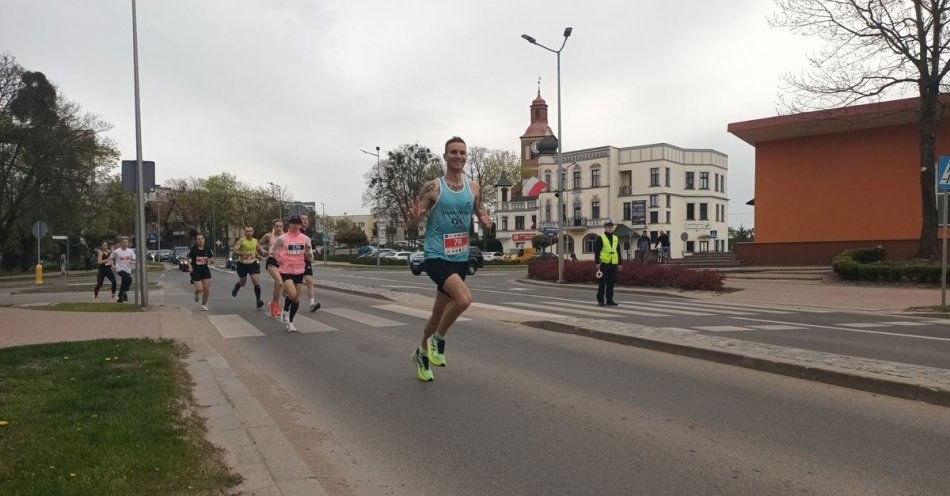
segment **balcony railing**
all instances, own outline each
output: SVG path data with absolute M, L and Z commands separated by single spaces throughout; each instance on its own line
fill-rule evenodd
M 619 188 L 619 195 L 623 196 L 626 195 L 632 195 L 632 185 L 621 185 Z
M 512 211 L 530 211 L 538 209 L 538 202 L 535 200 L 532 201 L 508 202 L 501 202 L 499 211 L 511 212 Z

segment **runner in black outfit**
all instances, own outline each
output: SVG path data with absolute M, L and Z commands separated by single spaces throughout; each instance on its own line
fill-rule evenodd
M 189 264 L 189 271 L 191 275 L 191 280 L 195 287 L 195 300 L 197 303 L 199 296 L 199 292 L 202 296 L 202 310 L 207 311 L 207 303 L 210 296 L 211 288 L 211 273 L 209 264 L 213 264 L 214 253 L 210 249 L 205 247 L 205 240 L 203 234 L 198 234 L 195 239 L 196 243 L 192 248 L 188 254 Z
M 106 278 L 110 280 L 111 284 L 111 292 L 113 302 L 116 298 L 116 287 L 117 283 L 112 267 L 112 262 L 110 259 L 111 251 L 107 242 L 103 240 L 96 252 L 96 258 L 98 267 L 97 282 L 94 291 L 94 301 L 98 302 L 98 294 Z

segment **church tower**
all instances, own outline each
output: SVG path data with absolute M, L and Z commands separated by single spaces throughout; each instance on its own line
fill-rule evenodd
M 554 134 L 548 124 L 548 106 L 540 94 L 540 87 L 537 96 L 533 101 L 530 107 L 531 117 L 530 124 L 524 134 L 520 137 L 521 143 L 521 159 L 522 179 L 538 175 L 538 151 L 537 146 L 540 139 L 546 136 L 553 136 Z

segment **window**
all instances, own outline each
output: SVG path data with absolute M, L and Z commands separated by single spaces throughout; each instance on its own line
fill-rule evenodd
M 591 171 L 591 187 L 600 187 L 600 169 L 598 168 L 593 168 Z
M 651 243 L 656 243 L 658 239 L 658 231 L 650 231 L 650 235 Z
M 546 191 L 550 191 L 551 189 L 551 173 L 549 170 L 545 172 L 544 180 L 547 185 L 546 190 Z
M 665 168 L 665 174 L 664 185 L 667 187 L 671 186 L 670 185 L 670 168 Z
M 706 203 L 700 203 L 699 205 L 700 207 L 699 220 L 708 220 L 708 204 Z
M 650 168 L 650 186 L 655 187 L 659 186 L 659 168 Z
M 651 224 L 655 224 L 659 223 L 659 212 L 654 210 L 649 212 L 649 216 L 650 214 L 650 222 Z
M 593 200 L 591 203 L 591 218 L 595 219 L 599 219 L 601 218 L 600 213 L 600 201 L 598 200 Z
M 560 190 L 564 190 L 566 185 L 566 181 L 567 173 L 566 171 L 562 171 L 561 176 L 561 181 L 559 187 Z
M 701 172 L 700 175 L 700 184 L 699 189 L 708 190 L 709 188 L 709 173 L 707 172 Z
M 694 172 L 686 172 L 685 175 L 685 189 L 694 189 Z
M 691 253 L 695 252 L 694 251 L 694 241 L 687 241 L 686 244 L 686 252 Z
M 629 202 L 624 202 L 623 205 L 623 220 L 631 220 L 632 212 L 631 203 Z
M 518 230 L 523 230 L 524 228 L 524 216 L 516 216 L 515 219 L 515 229 Z
M 666 224 L 670 224 L 671 222 L 671 213 L 670 211 L 666 211 L 665 214 L 665 222 Z
M 666 208 L 670 208 L 671 206 L 671 196 L 672 195 L 668 194 L 666 196 Z
M 507 231 L 508 229 L 508 218 L 507 216 L 503 216 L 502 219 L 502 231 Z
M 659 206 L 659 195 L 657 194 L 651 194 L 649 198 L 649 206 L 652 208 L 658 208 Z
M 695 220 L 695 204 L 691 203 L 687 203 L 686 206 L 686 220 Z
M 561 206 L 561 212 L 562 222 L 566 222 L 567 220 L 567 207 L 566 203 L 562 203 Z
M 501 188 L 501 201 L 503 202 L 507 202 L 508 200 L 508 189 L 506 188 Z
M 531 218 L 531 222 L 530 229 L 535 230 L 537 229 L 537 215 L 532 215 Z
M 582 185 L 581 180 L 581 172 L 579 168 L 576 168 L 573 172 L 573 188 L 576 189 L 581 189 Z
M 578 201 L 573 204 L 573 217 L 575 226 L 579 225 L 579 223 L 582 217 L 581 209 L 581 205 Z
M 552 204 L 550 200 L 548 200 L 545 205 L 545 217 L 544 215 L 545 222 L 551 222 L 551 212 Z
M 719 191 L 720 181 L 720 176 L 719 174 L 715 174 L 715 184 L 714 189 L 717 193 Z
M 595 253 L 595 244 L 598 236 L 594 234 L 589 234 L 584 237 L 582 247 L 584 253 Z

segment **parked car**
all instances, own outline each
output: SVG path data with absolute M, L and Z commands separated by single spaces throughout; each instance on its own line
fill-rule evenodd
M 479 248 L 474 246 L 470 246 L 469 249 L 468 275 L 474 275 L 477 270 L 484 267 L 484 256 Z M 410 259 L 410 270 L 412 274 L 417 276 L 425 271 L 423 266 L 424 258 L 423 252 L 420 251 L 413 253 Z
M 226 258 L 225 268 L 232 270 L 237 270 L 238 256 L 234 253 Z
M 501 261 L 503 256 L 503 253 L 499 252 L 485 252 L 483 253 L 484 257 L 484 261 Z
M 173 250 L 169 249 L 157 249 L 158 261 L 170 261 L 174 260 L 173 254 Z
M 394 252 L 384 257 L 388 260 L 408 261 L 413 252 L 407 251 L 401 251 L 397 252 Z
M 555 254 L 547 252 L 540 252 L 531 257 L 531 259 L 537 260 L 542 259 L 553 259 L 558 257 Z
M 188 271 L 188 263 L 187 256 L 190 251 L 190 247 L 184 246 L 175 246 L 173 253 L 174 259 L 178 262 L 179 270 L 184 271 Z
M 368 245 L 363 245 L 365 246 L 360 246 L 358 249 L 358 254 L 360 255 L 364 255 L 375 252 L 375 247 Z

